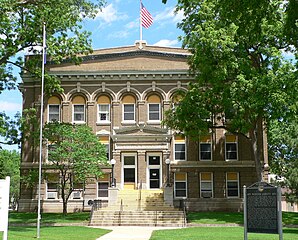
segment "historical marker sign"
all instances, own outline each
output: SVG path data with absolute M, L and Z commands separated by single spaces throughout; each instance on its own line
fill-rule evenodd
M 0 231 L 3 231 L 3 240 L 7 240 L 8 221 L 8 217 L 9 199 L 9 195 L 10 181 L 10 177 L 6 177 L 6 179 L 4 180 L 0 180 L 0 222 Z
M 247 188 L 245 188 L 244 195 L 245 202 L 244 205 L 245 229 L 246 233 L 248 232 L 261 233 L 266 233 L 281 234 L 281 221 L 280 196 L 280 192 L 278 188 L 269 184 L 265 182 L 258 182 Z

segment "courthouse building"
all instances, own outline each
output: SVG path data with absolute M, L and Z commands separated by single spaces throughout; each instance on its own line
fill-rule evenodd
M 166 110 L 173 108 L 182 91 L 187 91 L 188 83 L 194 80 L 190 74 L 187 59 L 190 54 L 186 49 L 151 46 L 136 41 L 136 45 L 96 50 L 88 56 L 84 56 L 79 66 L 66 61 L 58 65 L 49 63 L 45 66 L 48 72 L 60 79 L 64 92 L 45 99 L 44 123 L 54 120 L 76 124 L 87 124 L 91 127 L 101 143 L 107 146 L 107 158 L 115 160 L 114 174 L 117 191 L 123 191 L 127 189 L 144 190 L 148 191 L 170 189 L 167 197 L 175 206 L 179 206 L 181 198 L 186 201 L 189 210 L 205 211 L 222 210 L 240 210 L 242 206 L 243 185 L 249 186 L 257 180 L 251 144 L 247 139 L 229 133 L 222 129 L 211 130 L 209 135 L 201 136 L 199 140 L 193 140 L 162 125 Z M 80 187 L 73 192 L 68 207 L 69 212 L 88 209 L 87 201 L 96 199 L 108 203 L 110 195 L 112 166 L 103 166 L 104 177 Z M 43 212 L 62 211 L 62 201 L 58 186 L 59 176 L 54 175 L 42 180 L 41 195 Z M 23 73 L 23 108 L 40 107 L 40 80 L 33 79 L 28 73 Z M 38 168 L 39 149 L 26 139 L 22 147 L 21 175 L 26 175 L 31 168 Z M 37 204 L 37 186 L 33 187 L 22 185 L 19 206 L 19 211 L 35 211 Z M 267 162 L 266 135 L 263 131 L 258 135 L 264 146 L 264 161 Z M 43 155 L 43 162 L 48 161 L 46 148 Z

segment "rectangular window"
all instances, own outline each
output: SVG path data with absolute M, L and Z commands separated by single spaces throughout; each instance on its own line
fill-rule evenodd
M 228 172 L 230 173 L 226 173 L 226 194 L 228 198 L 238 198 L 239 196 L 239 173 L 235 172 Z
M 72 195 L 72 199 L 78 199 L 76 200 L 82 199 L 83 191 L 83 184 L 81 183 L 82 184 L 76 183 L 78 184 L 74 184 L 73 189 Z
M 148 116 L 149 116 L 148 120 L 151 121 L 160 121 L 160 104 L 151 104 L 153 103 L 149 104 L 149 108 L 148 111 L 149 109 Z
M 108 104 L 98 104 L 98 122 L 106 122 L 110 121 L 110 105 Z
M 200 173 L 200 194 L 201 198 L 212 198 L 213 196 L 213 174 L 209 172 L 204 172 Z
M 49 104 L 48 107 L 48 120 L 49 122 L 58 121 L 59 123 L 60 119 L 60 105 L 56 104 Z
M 47 199 L 58 199 L 58 183 L 56 183 L 48 182 L 47 185 Z
M 174 186 L 175 198 L 186 198 L 187 196 L 187 174 L 185 173 L 175 173 L 175 182 Z
M 108 198 L 108 194 L 109 182 L 98 182 L 98 198 Z
M 187 159 L 185 157 L 185 143 L 175 143 L 175 160 L 183 160 Z
M 227 160 L 238 160 L 237 147 L 237 136 L 233 135 L 226 135 L 225 144 L 226 161 Z
M 85 105 L 74 105 L 73 108 L 73 121 L 76 122 L 85 122 Z
M 123 120 L 126 121 L 135 121 L 135 105 L 133 104 L 124 104 L 123 107 Z
M 212 151 L 211 136 L 207 135 L 208 136 L 204 136 L 200 137 L 199 153 L 200 159 L 201 160 L 203 161 L 207 160 L 208 161 L 212 160 Z

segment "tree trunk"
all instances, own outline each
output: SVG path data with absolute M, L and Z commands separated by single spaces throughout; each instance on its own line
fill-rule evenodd
M 262 168 L 263 156 L 261 156 L 263 153 L 263 151 L 261 151 L 262 147 L 262 140 L 261 142 L 258 136 L 260 129 L 261 129 L 259 123 L 260 125 L 259 121 L 258 121 L 255 126 L 255 128 L 252 132 L 251 130 L 251 140 L 253 153 L 254 157 L 257 179 L 259 182 L 262 181 Z M 261 134 L 263 134 L 262 132 Z

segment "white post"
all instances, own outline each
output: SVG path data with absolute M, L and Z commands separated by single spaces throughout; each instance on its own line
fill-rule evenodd
M 143 49 L 142 42 L 142 12 L 141 14 L 142 8 L 142 0 L 140 0 L 140 21 L 139 19 L 140 27 L 140 38 L 139 49 Z
M 8 218 L 9 202 L 9 198 L 10 182 L 10 178 L 8 175 L 5 180 L 0 180 L 0 222 L 0 231 L 3 231 L 3 240 L 7 240 L 8 234 Z
M 243 195 L 244 203 L 243 207 L 244 213 L 244 240 L 247 240 L 248 239 L 247 224 L 247 202 L 246 191 L 246 187 L 244 184 L 243 189 Z
M 42 144 L 42 140 L 43 130 L 42 132 L 43 126 L 43 111 L 44 105 L 43 107 L 44 97 L 44 82 L 45 62 L 45 58 L 46 38 L 46 26 L 44 22 L 43 27 L 43 40 L 42 59 L 42 71 L 41 84 L 40 111 L 40 127 L 39 146 L 40 150 L 39 155 L 39 167 L 38 196 L 38 207 L 37 226 L 37 238 L 40 238 L 40 230 L 41 210 L 41 180 L 42 162 L 42 150 L 43 146 Z

